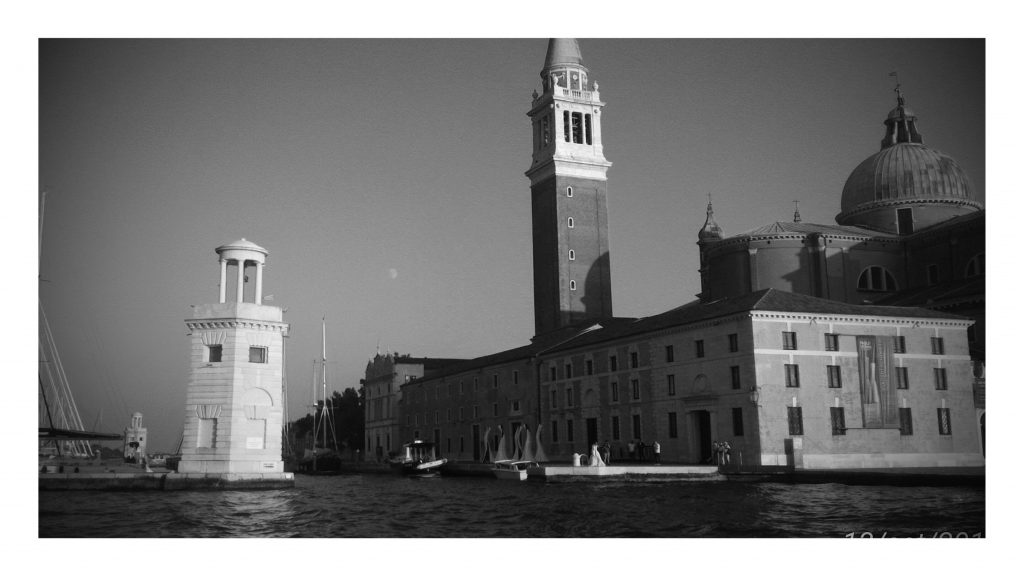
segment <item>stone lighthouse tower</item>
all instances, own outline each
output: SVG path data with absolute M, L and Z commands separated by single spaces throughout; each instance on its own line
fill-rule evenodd
M 265 249 L 244 239 L 216 248 L 220 265 L 219 302 L 211 304 L 194 305 L 192 318 L 185 320 L 191 342 L 191 367 L 186 399 L 184 435 L 178 472 L 221 475 L 240 474 L 236 479 L 275 478 L 284 478 L 282 456 L 283 339 L 289 330 L 280 307 L 263 305 L 263 270 L 267 254 Z

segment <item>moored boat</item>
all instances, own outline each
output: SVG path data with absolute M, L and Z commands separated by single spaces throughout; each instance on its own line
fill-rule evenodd
M 402 474 L 419 476 L 439 473 L 442 466 L 446 463 L 447 459 L 437 457 L 434 443 L 420 440 L 415 440 L 403 446 L 403 453 L 390 461 L 392 469 Z
M 492 470 L 496 478 L 506 480 L 522 481 L 527 479 L 529 469 L 539 466 L 537 462 L 529 460 L 522 460 L 518 461 L 510 460 L 499 460 L 494 462 Z

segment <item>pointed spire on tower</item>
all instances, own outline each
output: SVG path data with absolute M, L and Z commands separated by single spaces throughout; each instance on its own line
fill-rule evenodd
M 573 90 L 588 90 L 588 71 L 583 61 L 577 39 L 551 38 L 549 42 L 544 65 L 540 73 L 544 93 L 553 92 L 555 86 Z
M 801 216 L 799 212 L 799 200 L 794 200 L 795 209 L 793 217 L 793 223 L 797 223 L 801 222 Z
M 704 242 L 721 240 L 722 236 L 722 229 L 714 219 L 713 212 L 713 208 L 711 200 L 711 194 L 708 192 L 708 202 L 706 210 L 706 220 L 698 235 L 700 242 Z

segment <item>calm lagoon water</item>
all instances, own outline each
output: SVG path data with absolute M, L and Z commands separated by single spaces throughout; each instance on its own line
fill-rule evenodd
M 707 537 L 839 537 L 869 533 L 874 536 L 984 536 L 985 498 L 984 487 L 922 487 L 726 482 L 607 482 L 557 484 L 504 482 L 489 478 L 446 477 L 419 479 L 385 475 L 296 476 L 295 489 L 266 491 L 166 492 L 39 492 L 39 537 L 48 537 L 538 537 L 635 537 L 658 538 Z

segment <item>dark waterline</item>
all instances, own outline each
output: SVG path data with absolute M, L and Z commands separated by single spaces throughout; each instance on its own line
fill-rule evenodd
M 985 500 L 984 487 L 923 487 L 717 482 L 676 482 L 660 483 L 612 482 L 557 484 L 504 482 L 488 478 L 454 478 L 415 479 L 383 475 L 297 476 L 294 490 L 202 492 L 39 492 L 39 537 L 608 537 L 843 537 L 852 532 L 883 536 L 973 536 L 984 534 Z

